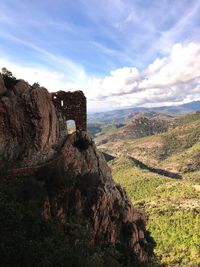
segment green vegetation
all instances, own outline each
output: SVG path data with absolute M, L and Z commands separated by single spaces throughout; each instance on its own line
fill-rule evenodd
M 177 119 L 177 124 L 180 125 L 184 125 L 195 121 L 200 120 L 200 111 L 195 111 L 197 112 L 190 113 L 180 117 Z
M 123 124 L 116 124 L 118 123 L 113 124 L 97 123 L 88 123 L 87 128 L 88 126 L 88 130 L 94 137 L 98 137 L 99 141 L 107 136 L 109 136 L 116 132 L 117 129 L 125 125 Z
M 168 267 L 179 267 L 198 267 L 200 263 L 200 235 L 199 231 L 200 227 L 200 195 L 199 191 L 200 187 L 195 179 L 188 179 L 185 175 L 182 180 L 178 180 L 158 175 L 142 168 L 138 165 L 130 158 L 120 158 L 109 162 L 114 178 L 118 184 L 124 187 L 132 201 L 134 206 L 143 208 L 149 217 L 148 224 L 147 226 L 157 244 L 155 251 L 156 255 L 160 258 L 163 264 Z
M 98 135 L 101 131 L 101 128 L 102 124 L 98 123 L 88 123 L 87 127 L 89 132 L 94 136 Z
M 113 176 L 117 183 L 118 183 L 123 186 L 128 193 L 131 200 L 134 204 L 141 201 L 146 198 L 150 200 L 152 195 L 154 195 L 156 189 L 160 184 L 165 183 L 170 179 L 168 178 L 162 177 L 157 174 L 149 172 L 148 170 L 144 170 L 136 165 L 134 161 L 130 158 L 121 158 L 109 162 L 109 166 L 111 167 Z
M 28 267 L 86 267 L 131 267 L 132 260 L 138 267 L 148 267 L 141 264 L 137 263 L 133 252 L 127 249 L 128 246 L 108 244 L 97 246 L 92 241 L 92 231 L 91 222 L 85 217 L 66 210 L 67 220 L 60 221 L 57 217 L 57 213 L 52 202 L 59 203 L 60 199 L 54 199 L 50 193 L 48 194 L 49 185 L 42 180 L 43 175 L 47 175 L 49 179 L 48 170 L 38 176 L 12 178 L 10 181 L 1 179 L 0 186 L 0 212 L 1 216 L 0 223 L 0 257 L 1 267 L 9 267 L 13 266 Z M 49 213 L 43 210 L 48 208 L 48 204 L 46 205 L 44 200 L 49 198 L 51 204 Z M 149 267 L 158 267 L 158 264 L 151 262 Z M 48 215 L 48 219 L 44 219 L 43 212 Z
M 177 172 L 186 173 L 190 172 L 199 171 L 200 169 L 200 142 L 198 142 L 191 147 L 182 151 L 179 153 L 175 153 L 170 156 L 165 160 L 160 163 L 159 166 L 160 168 L 171 169 L 172 169 Z M 200 178 L 199 176 L 199 180 L 200 182 Z
M 164 148 L 165 153 L 165 157 L 169 156 L 175 153 L 184 151 L 186 149 L 190 148 L 200 140 L 200 120 L 198 121 L 190 124 L 186 126 L 182 129 L 177 128 L 171 132 L 168 132 L 162 135 L 163 148 Z
M 156 254 L 167 267 L 195 267 L 200 266 L 200 236 L 199 232 L 200 226 L 200 112 L 194 112 L 177 118 L 166 120 L 165 123 L 168 123 L 168 130 L 162 133 L 135 139 L 131 139 L 129 135 L 124 135 L 124 140 L 116 139 L 114 143 L 109 137 L 106 143 L 99 146 L 104 152 L 109 153 L 117 158 L 109 162 L 115 181 L 123 186 L 128 193 L 135 207 L 143 208 L 149 216 L 148 228 L 157 244 L 155 251 Z M 132 159 L 131 156 L 145 163 L 146 165 L 180 174 L 183 179 L 173 179 L 156 174 L 150 168 L 146 168 Z
M 105 125 L 100 135 L 98 135 L 96 139 L 97 143 L 103 143 L 103 144 L 110 141 L 115 142 L 119 140 L 129 140 L 149 136 L 158 133 L 166 132 L 168 128 L 168 124 L 166 119 L 162 119 L 158 118 L 156 119 L 152 118 L 150 119 L 146 117 L 139 116 L 132 121 L 131 121 L 126 125 L 121 124 L 117 125 L 118 124 L 113 124 Z
M 25 267 L 49 267 L 53 266 L 68 267 L 105 267 L 117 267 L 124 266 L 119 264 L 121 257 L 121 252 L 111 245 L 103 248 L 97 247 L 90 242 L 90 230 L 88 222 L 81 220 L 81 218 L 70 217 L 65 224 L 61 226 L 58 222 L 55 217 L 48 220 L 42 219 L 41 214 L 43 206 L 44 198 L 46 191 L 44 183 L 35 179 L 35 177 L 17 178 L 9 182 L 0 182 L 0 212 L 1 216 L 0 225 L 0 259 L 2 267 L 18 266 Z
M 9 89 L 13 87 L 16 83 L 17 81 L 16 77 L 13 76 L 12 72 L 11 72 L 5 68 L 2 68 L 1 72 L 6 88 Z
M 131 136 L 124 131 L 123 140 L 118 133 L 117 131 L 115 135 L 116 137 L 115 141 L 110 136 L 106 136 L 106 142 L 99 143 L 99 138 L 96 139 L 100 149 L 105 152 L 114 156 L 121 157 L 125 156 L 130 156 L 140 160 L 146 164 L 159 168 L 161 166 L 166 169 L 171 170 L 184 172 L 184 166 L 177 166 L 177 161 L 171 161 L 169 164 L 170 158 L 181 155 L 185 153 L 192 159 L 197 163 L 188 163 L 188 168 L 197 170 L 200 162 L 198 160 L 198 154 L 199 148 L 197 148 L 198 144 L 200 141 L 200 117 L 199 112 L 194 113 L 171 120 L 168 121 L 168 131 L 158 134 L 154 134 L 140 138 L 129 137 Z M 192 156 L 193 151 L 195 151 L 196 155 Z M 165 165 L 165 163 L 169 158 L 168 164 Z M 126 127 L 120 128 L 122 129 Z

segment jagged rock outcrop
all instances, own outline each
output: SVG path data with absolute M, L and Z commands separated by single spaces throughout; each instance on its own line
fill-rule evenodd
M 133 208 L 125 192 L 120 186 L 116 185 L 112 178 L 110 169 L 107 164 L 102 154 L 97 150 L 93 141 L 88 135 L 83 133 L 78 137 L 74 136 L 70 136 L 65 145 L 62 152 L 63 156 L 64 169 L 65 173 L 70 172 L 75 181 L 77 198 L 74 202 L 74 206 L 79 214 L 83 214 L 88 213 L 93 225 L 94 233 L 94 238 L 96 242 L 102 244 L 106 242 L 116 243 L 124 241 L 127 245 L 141 261 L 147 261 L 151 250 L 146 238 L 147 234 L 145 228 L 145 215 Z M 76 203 L 79 203 L 77 207 Z
M 52 102 L 50 93 L 44 88 L 32 88 L 29 84 L 22 80 L 18 80 L 12 89 L 7 90 L 7 93 L 0 96 L 0 158 L 10 162 L 25 165 L 23 164 L 30 165 L 41 163 L 53 158 L 56 153 L 56 148 L 62 141 L 66 134 L 65 129 L 65 123 L 61 115 L 62 114 L 56 114 L 55 108 Z M 4 85 L 0 76 L 0 88 L 4 88 Z
M 114 245 L 118 244 L 126 248 L 132 255 L 127 266 L 138 266 L 139 263 L 147 263 L 152 254 L 152 244 L 149 240 L 150 238 L 145 228 L 146 216 L 141 212 L 133 208 L 131 203 L 123 189 L 113 181 L 110 170 L 103 156 L 97 149 L 92 139 L 85 131 L 78 134 L 67 135 L 67 130 L 63 118 L 56 110 L 54 106 L 49 93 L 45 88 L 33 88 L 24 81 L 19 79 L 13 89 L 9 89 L 7 94 L 0 96 L 0 155 L 1 167 L 10 168 L 23 168 L 18 173 L 24 174 L 31 173 L 32 178 L 42 183 L 44 192 L 42 197 L 42 201 L 38 204 L 41 209 L 41 216 L 46 220 L 56 219 L 60 226 L 66 226 L 72 216 L 77 222 L 83 219 L 87 221 L 91 232 L 91 242 L 99 246 L 104 246 L 110 243 Z M 26 193 L 26 202 L 31 198 L 37 198 L 37 192 Z M 17 172 L 10 171 L 9 180 L 14 179 Z M 23 194 L 27 190 L 23 189 Z M 14 163 L 17 162 L 18 166 Z
M 61 156 L 51 167 L 45 168 L 42 172 L 47 180 L 54 184 L 54 188 L 50 189 L 46 195 L 43 212 L 43 216 L 48 219 L 55 215 L 61 223 L 68 222 L 70 214 L 88 219 L 91 223 L 93 235 L 93 240 L 98 244 L 102 245 L 108 243 L 119 244 L 121 243 L 133 252 L 134 258 L 140 262 L 147 262 L 152 254 L 152 245 L 149 241 L 149 237 L 145 229 L 146 216 L 138 210 L 134 209 L 124 190 L 113 181 L 110 170 L 102 154 L 97 150 L 93 141 L 87 133 L 82 133 L 78 136 L 74 135 L 69 136 L 62 150 Z M 59 176 L 54 174 L 60 172 Z M 47 188 L 51 188 L 49 185 Z

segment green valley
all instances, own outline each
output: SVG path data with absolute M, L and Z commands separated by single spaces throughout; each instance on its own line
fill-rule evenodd
M 184 177 L 181 179 L 174 179 L 159 175 L 143 169 L 135 165 L 131 158 L 120 158 L 109 162 L 115 181 L 125 188 L 134 206 L 145 210 L 148 215 L 148 229 L 153 237 L 157 245 L 155 251 L 156 255 L 166 267 L 176 266 L 187 267 L 191 266 L 196 267 L 200 265 L 200 255 L 199 251 L 200 245 L 200 235 L 199 231 L 200 227 L 200 186 L 195 182 Z
M 99 148 L 105 153 L 115 181 L 125 188 L 134 206 L 144 210 L 148 216 L 148 221 L 147 226 L 156 243 L 155 254 L 165 267 L 196 267 L 200 266 L 200 159 L 200 112 L 195 112 L 181 116 L 163 119 L 155 118 L 142 119 L 139 124 L 135 119 L 119 129 L 115 128 L 114 132 L 105 132 L 95 137 Z M 176 175 L 172 178 L 165 174 L 165 170 Z M 148 127 L 141 125 L 141 121 L 147 123 Z M 161 173 L 157 171 L 161 169 Z

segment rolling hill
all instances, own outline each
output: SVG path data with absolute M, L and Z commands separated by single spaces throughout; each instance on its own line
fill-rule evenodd
M 153 107 L 149 108 L 139 107 L 134 107 L 108 111 L 105 112 L 91 113 L 88 114 L 88 122 L 91 123 L 98 123 L 102 124 L 113 123 L 124 123 L 128 121 L 130 119 L 132 119 L 140 113 L 145 112 L 150 112 L 162 114 L 166 116 L 174 116 L 181 115 L 192 112 L 200 110 L 200 101 L 194 101 L 185 104 L 174 106 Z
M 95 139 L 101 150 L 117 157 L 125 156 L 130 156 L 142 161 L 143 162 L 154 167 L 159 167 L 161 166 L 166 169 L 172 171 L 184 171 L 184 166 L 177 167 L 181 164 L 180 160 L 173 160 L 176 156 L 180 158 L 184 158 L 184 155 L 190 155 L 190 159 L 194 159 L 196 168 L 198 168 L 199 161 L 198 158 L 198 151 L 200 139 L 200 112 L 196 112 L 168 120 L 153 119 L 149 120 L 147 125 L 142 125 L 141 122 L 146 123 L 146 120 L 136 120 L 133 122 L 129 123 L 125 126 L 115 130 L 115 133 L 110 134 L 106 133 L 101 135 Z M 192 155 L 194 151 L 194 158 Z M 163 163 L 166 161 L 167 164 Z
M 139 120 L 145 123 L 142 125 L 135 120 L 118 129 L 115 128 L 114 132 L 103 133 L 96 138 L 100 149 L 116 158 L 108 162 L 111 169 L 115 181 L 125 188 L 132 202 L 135 206 L 143 209 L 148 215 L 148 228 L 156 243 L 155 254 L 166 267 L 200 267 L 200 236 L 199 232 L 200 226 L 200 112 L 193 112 L 188 114 L 163 120 L 156 118 L 143 120 Z M 168 172 L 176 175 L 169 176 Z M 99 141 L 106 139 L 106 142 Z

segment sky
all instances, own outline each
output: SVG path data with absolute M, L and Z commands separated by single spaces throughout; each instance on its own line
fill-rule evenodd
M 0 68 L 5 67 L 13 73 L 17 78 L 21 78 L 32 84 L 36 82 L 45 87 L 51 92 L 61 90 L 82 90 L 87 97 L 89 112 L 102 111 L 130 107 L 143 106 L 147 107 L 169 105 L 176 105 L 200 99 L 200 0 L 194 0 L 55 0 L 33 0 L 0 0 Z

